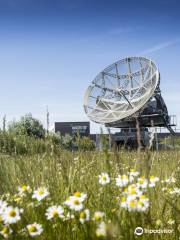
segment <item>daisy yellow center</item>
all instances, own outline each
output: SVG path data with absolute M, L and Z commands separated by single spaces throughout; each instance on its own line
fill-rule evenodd
M 81 212 L 80 214 L 80 218 L 85 219 L 86 217 L 86 216 L 85 212 Z
M 156 225 L 161 225 L 161 220 L 159 218 L 156 222 Z
M 9 232 L 10 232 L 8 227 L 6 225 L 2 230 L 3 233 L 5 234 L 9 234 Z
M 155 177 L 154 176 L 150 176 L 150 180 L 153 180 Z
M 145 199 L 146 198 L 145 195 L 141 195 L 140 198 L 141 199 Z
M 9 216 L 11 217 L 15 217 L 16 215 L 16 211 L 12 210 L 9 212 Z
M 80 192 L 76 192 L 75 191 L 74 196 L 79 197 L 81 196 L 81 193 Z
M 72 202 L 76 205 L 79 205 L 79 201 L 80 200 L 76 199 Z
M 18 203 L 22 200 L 21 199 L 20 197 L 16 198 L 13 200 Z
M 38 193 L 39 195 L 43 195 L 44 194 L 44 190 L 42 189 L 43 190 L 39 190 Z
M 103 218 L 99 215 L 95 215 L 95 220 L 97 221 L 99 221 Z
M 107 177 L 106 179 L 106 176 L 102 176 L 102 180 L 105 181 L 106 181 Z
M 123 174 L 122 179 L 127 180 L 128 178 L 125 174 L 124 176 Z
M 122 197 L 121 200 L 121 202 L 126 202 L 126 198 L 124 197 Z
M 129 207 L 133 207 L 132 208 L 136 206 L 136 204 L 134 200 L 131 200 L 129 205 L 131 206 Z
M 144 182 L 144 180 L 143 179 L 139 179 L 138 182 L 139 184 L 143 184 Z
M 29 227 L 29 232 L 37 232 L 37 230 L 36 226 L 33 225 Z
M 144 203 L 140 201 L 138 201 L 138 205 L 143 206 L 144 206 Z
M 116 208 L 115 208 L 111 210 L 112 213 L 116 212 Z
M 24 191 L 28 188 L 26 187 L 28 186 L 24 185 L 20 188 Z
M 58 215 L 59 215 L 57 210 L 54 210 L 52 213 L 53 217 L 58 217 Z
M 131 190 L 130 188 L 129 194 L 132 195 L 136 194 L 136 191 L 133 187 Z

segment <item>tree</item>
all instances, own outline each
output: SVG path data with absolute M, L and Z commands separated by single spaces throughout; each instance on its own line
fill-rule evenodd
M 67 149 L 72 149 L 73 145 L 73 137 L 71 135 L 67 134 L 64 135 L 66 136 L 62 136 L 62 146 L 66 148 Z
M 22 117 L 21 117 L 20 121 L 13 122 L 9 124 L 8 129 L 11 132 L 13 132 L 18 135 L 24 135 L 33 136 L 37 138 L 44 138 L 45 134 L 45 130 L 41 122 L 37 119 L 33 118 L 31 113 L 29 113 Z

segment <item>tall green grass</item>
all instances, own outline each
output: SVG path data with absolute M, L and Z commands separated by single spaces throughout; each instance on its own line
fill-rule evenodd
M 41 154 L 45 152 L 58 151 L 60 147 L 60 143 L 58 138 L 54 135 L 46 135 L 44 139 L 36 138 L 32 136 L 22 135 L 17 135 L 13 133 L 0 131 L 0 153 L 2 153 L 12 155 L 24 155 Z
M 29 149 L 23 154 L 12 154 L 11 150 L 5 154 L 1 153 L 0 158 L 0 193 L 2 198 L 7 200 L 10 205 L 22 207 L 24 210 L 21 221 L 13 226 L 14 234 L 8 239 L 29 239 L 30 237 L 24 234 L 21 230 L 25 228 L 27 224 L 35 222 L 42 224 L 43 228 L 43 233 L 35 239 L 43 239 L 54 240 L 58 239 L 67 240 L 75 239 L 79 240 L 84 239 L 98 239 L 95 233 L 96 229 L 96 225 L 93 220 L 81 225 L 78 219 L 79 215 L 75 212 L 75 219 L 68 221 L 47 221 L 45 214 L 46 207 L 53 204 L 62 204 L 69 196 L 78 191 L 87 193 L 87 199 L 84 204 L 86 208 L 90 209 L 91 217 L 95 211 L 103 211 L 106 216 L 104 220 L 107 225 L 107 236 L 101 239 L 115 239 L 119 240 L 144 239 L 179 239 L 180 208 L 179 195 L 172 195 L 161 190 L 166 185 L 160 181 L 172 176 L 176 178 L 176 182 L 168 186 L 168 189 L 176 187 L 180 188 L 180 171 L 179 169 L 180 151 L 143 152 L 139 153 L 135 151 L 128 152 L 124 150 L 117 152 L 109 152 L 106 147 L 103 151 L 80 151 L 73 152 L 61 149 L 53 150 L 58 146 L 46 142 L 42 142 L 42 150 L 37 151 L 38 145 L 41 141 L 33 139 L 25 139 L 24 143 Z M 122 191 L 115 184 L 115 179 L 118 174 L 125 174 L 133 167 L 148 179 L 150 175 L 158 176 L 160 179 L 156 187 L 148 190 L 148 196 L 150 200 L 150 207 L 148 211 L 140 213 L 134 212 L 129 212 L 121 208 L 118 199 Z M 33 190 L 40 186 L 44 186 L 48 188 L 50 195 L 47 199 L 44 199 L 40 205 L 32 205 L 31 193 L 22 199 L 18 199 L 17 192 L 17 187 L 24 185 L 29 185 Z M 139 226 L 148 229 L 173 229 L 173 234 L 144 234 L 141 236 L 135 236 L 134 229 Z M 101 186 L 98 181 L 98 175 L 105 171 L 110 175 L 111 183 L 105 186 Z M 172 225 L 168 223 L 169 219 L 175 221 Z

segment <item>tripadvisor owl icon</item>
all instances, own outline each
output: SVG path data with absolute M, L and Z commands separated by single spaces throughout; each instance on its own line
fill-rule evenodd
M 134 234 L 139 235 L 139 236 L 143 234 L 143 228 L 141 227 L 136 227 L 134 233 Z

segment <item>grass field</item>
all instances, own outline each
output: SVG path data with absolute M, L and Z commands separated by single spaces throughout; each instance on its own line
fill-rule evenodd
M 1 195 L 0 210 L 0 214 L 1 224 L 0 228 L 1 238 L 16 239 L 30 239 L 32 238 L 46 240 L 63 239 L 63 240 L 78 239 L 123 239 L 127 240 L 136 239 L 179 239 L 180 235 L 180 204 L 179 200 L 180 192 L 180 151 L 146 152 L 127 151 L 123 150 L 119 152 L 99 151 L 91 151 L 87 152 L 81 151 L 74 152 L 62 150 L 54 153 L 53 148 L 40 154 L 18 155 L 0 154 L 0 191 Z M 141 227 L 145 230 L 156 230 L 156 233 L 145 233 L 138 237 L 134 232 L 136 227 Z M 159 233 L 164 230 L 170 231 L 167 233 Z

